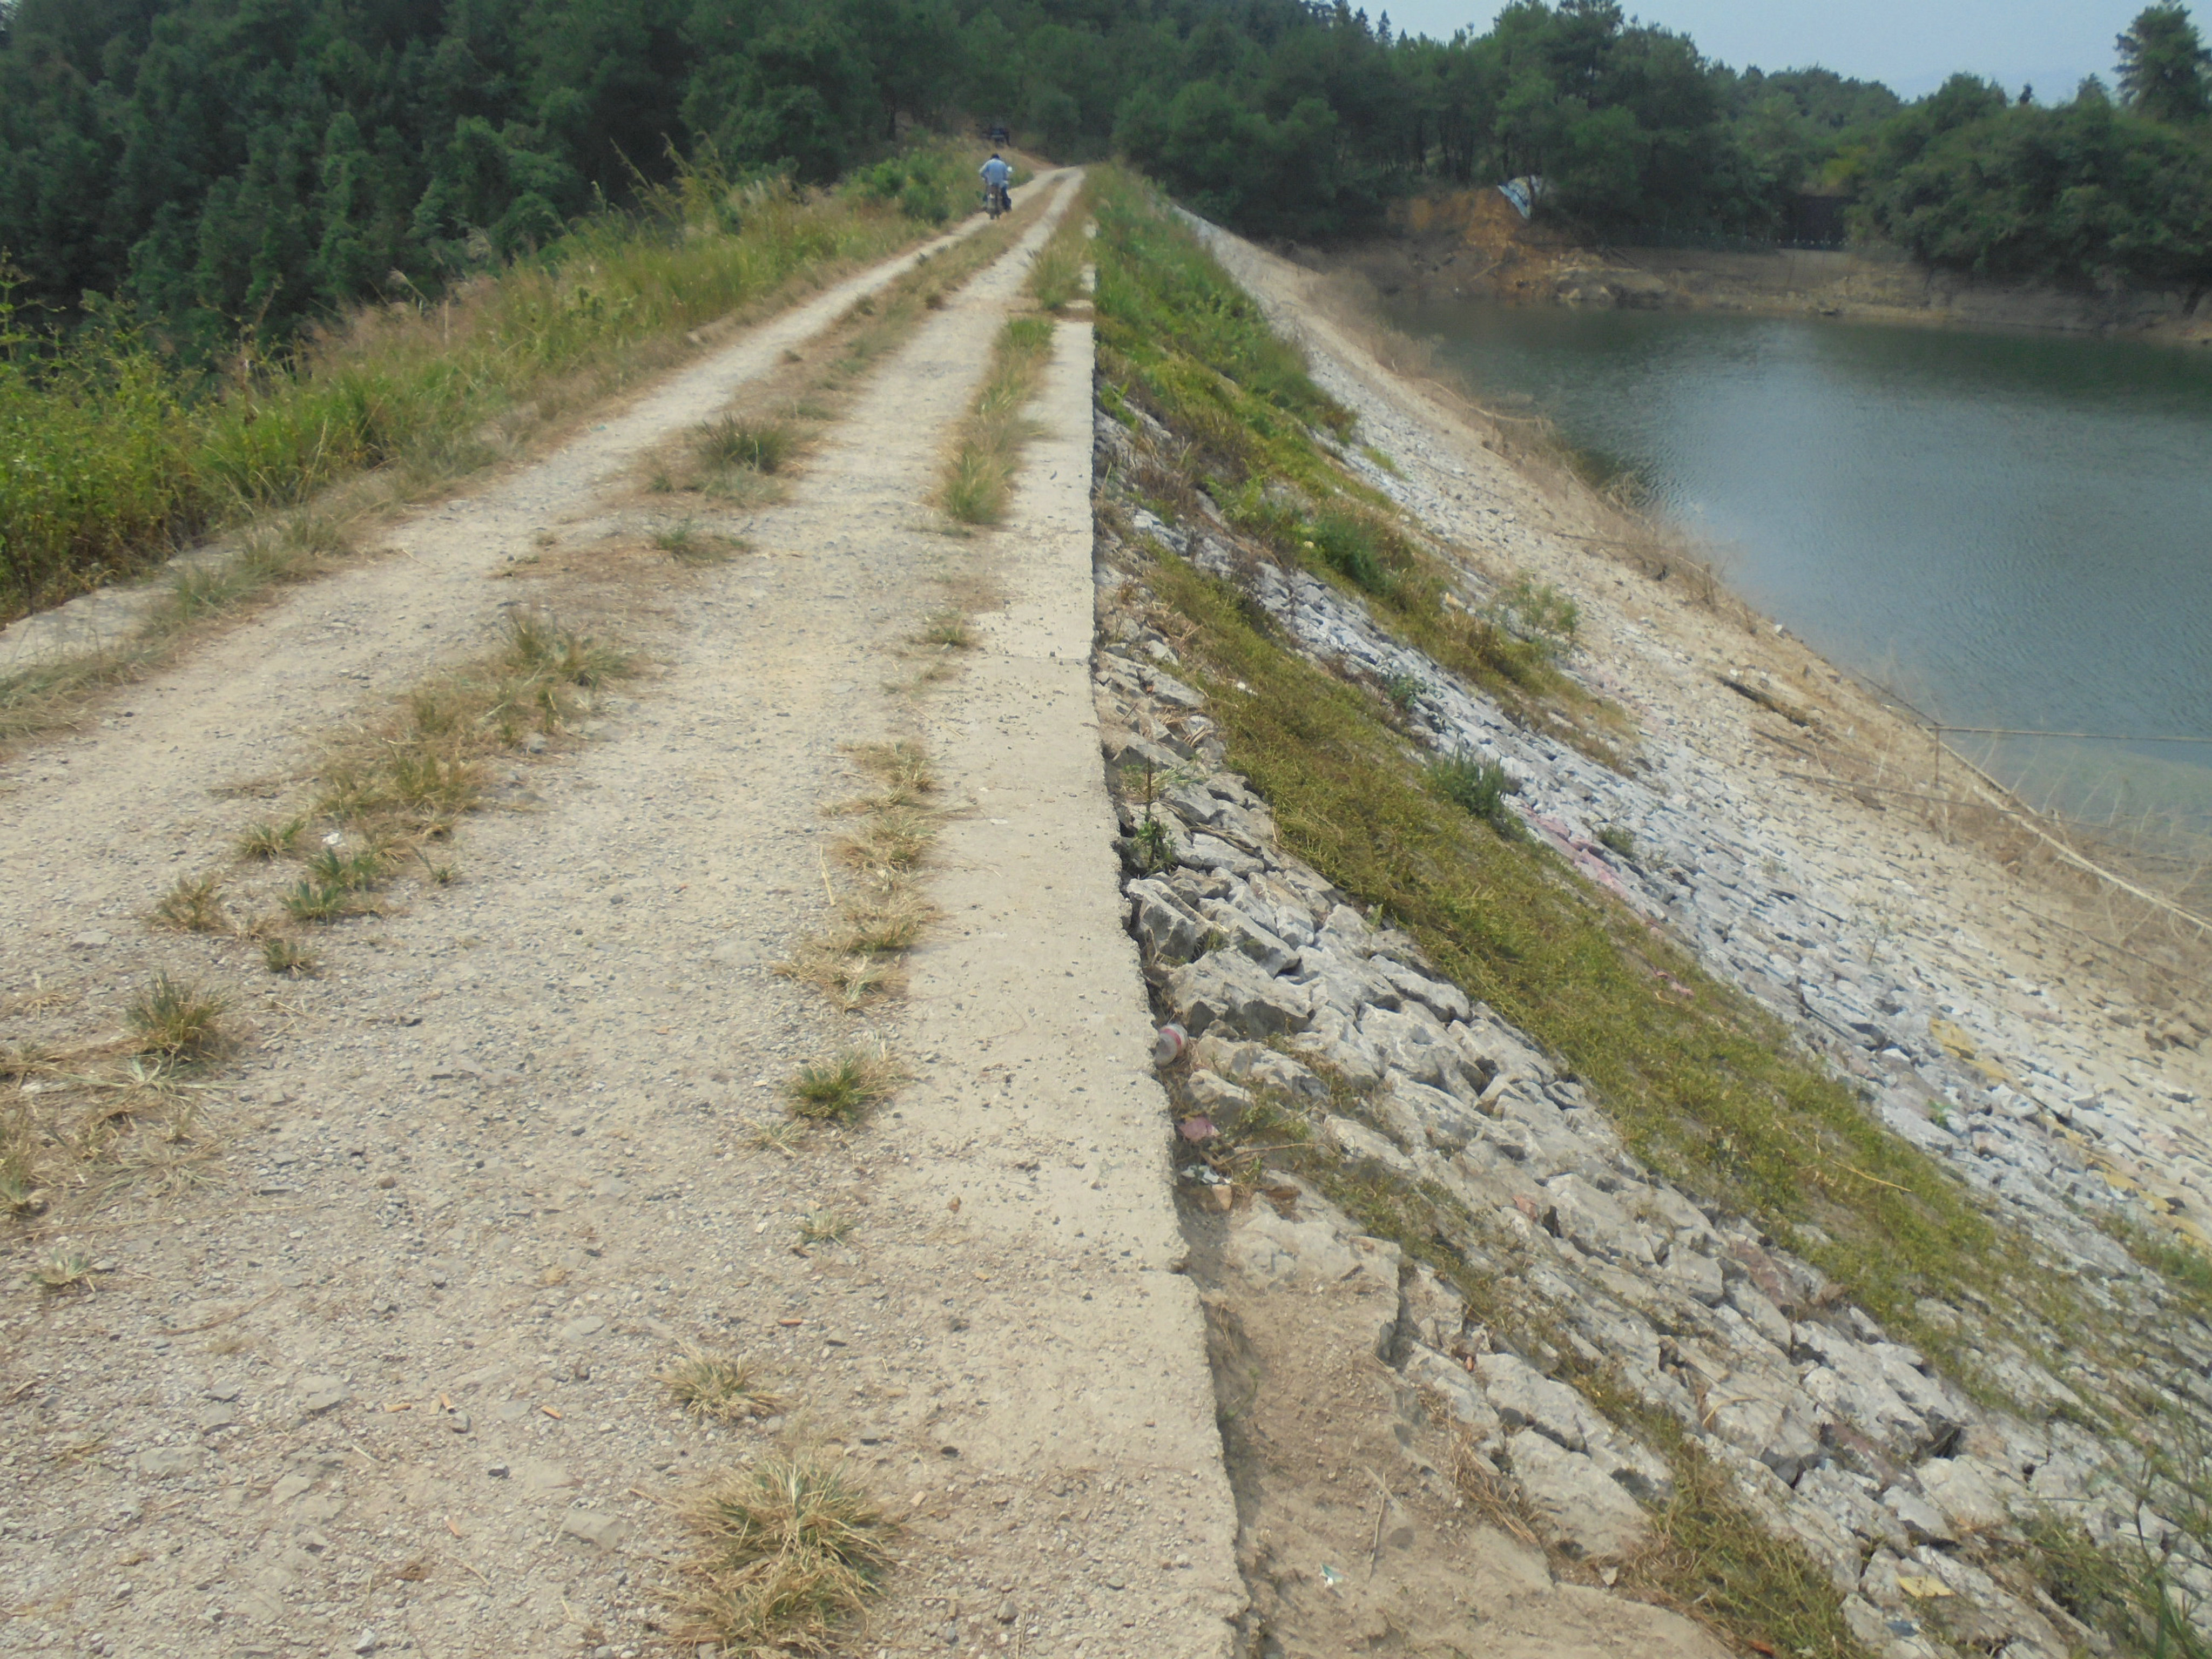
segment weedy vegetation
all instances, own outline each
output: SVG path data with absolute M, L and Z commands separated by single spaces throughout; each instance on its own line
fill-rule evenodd
M 263 940 L 263 958 L 264 966 L 270 973 L 290 978 L 311 977 L 318 972 L 319 964 L 316 957 L 295 940 L 280 934 L 272 934 Z
M 965 526 L 990 526 L 1002 521 L 1010 499 L 1022 444 L 1034 430 L 1024 410 L 1035 395 L 1053 349 L 1054 325 L 1047 317 L 1016 316 L 1003 325 L 994 344 L 991 365 L 966 421 L 961 428 L 939 488 L 939 503 L 948 518 Z
M 1341 463 L 1354 417 L 1313 382 L 1301 353 L 1270 330 L 1259 307 L 1139 179 L 1115 167 L 1092 168 L 1101 404 L 1127 424 L 1139 410 L 1165 425 L 1186 449 L 1182 463 L 1156 483 L 1192 504 L 1202 491 L 1231 522 L 1281 558 L 1360 597 L 1378 622 L 1439 664 L 1486 689 L 1523 720 L 1607 761 L 1626 730 L 1619 712 L 1589 695 L 1553 665 L 1569 638 L 1571 602 L 1552 602 L 1531 586 L 1516 605 L 1470 607 L 1459 568 L 1477 563 L 1464 550 L 1444 550 Z
M 94 1288 L 95 1268 L 91 1256 L 80 1249 L 61 1249 L 43 1255 L 33 1267 L 33 1278 L 45 1295 L 61 1295 L 74 1290 L 88 1290 Z

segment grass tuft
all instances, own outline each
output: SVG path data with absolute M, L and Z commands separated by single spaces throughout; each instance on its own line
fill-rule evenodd
M 695 446 L 700 460 L 711 466 L 775 475 L 786 467 L 796 453 L 799 441 L 795 429 L 782 422 L 750 420 L 726 415 L 702 428 Z
M 751 1361 L 695 1349 L 684 1352 L 658 1378 L 688 1412 L 708 1421 L 730 1422 L 777 1414 L 784 1409 L 784 1397 L 763 1386 L 757 1368 Z
M 830 1058 L 806 1063 L 786 1087 L 793 1113 L 799 1117 L 848 1123 L 886 1099 L 907 1079 L 908 1073 L 881 1047 L 874 1049 L 847 1049 Z
M 318 958 L 295 940 L 280 934 L 269 936 L 263 941 L 263 958 L 264 965 L 270 973 L 293 978 L 313 976 L 319 967 Z
M 896 806 L 915 805 L 937 791 L 937 780 L 926 750 L 910 738 L 847 745 L 846 750 L 859 769 L 882 786 L 884 803 Z
M 916 639 L 916 642 L 949 649 L 969 649 L 976 644 L 973 626 L 963 613 L 951 609 L 933 614 Z
M 241 857 L 269 862 L 290 854 L 307 826 L 305 817 L 295 817 L 278 823 L 264 823 L 250 827 L 238 840 L 237 851 Z
M 154 919 L 164 926 L 183 932 L 211 933 L 225 932 L 228 924 L 220 896 L 219 878 L 183 878 L 155 904 Z
M 594 690 L 634 672 L 634 659 L 629 652 L 562 626 L 550 617 L 536 611 L 517 611 L 507 619 L 501 665 L 526 682 L 544 682 Z
M 138 1041 L 137 1053 L 186 1060 L 209 1057 L 228 1047 L 229 1039 L 220 1021 L 228 1006 L 223 999 L 162 972 L 135 994 L 125 1010 L 128 1021 Z
M 839 921 L 822 943 L 832 955 L 846 957 L 889 955 L 906 951 L 916 944 L 939 914 L 935 906 L 902 881 L 890 881 L 869 893 L 847 896 L 840 903 Z
M 839 1627 L 862 1612 L 890 1565 L 894 1524 L 837 1463 L 813 1456 L 772 1460 L 715 1480 L 688 1498 L 682 1510 L 698 1542 L 689 1570 L 701 1588 L 692 1604 L 695 1635 L 739 1655 L 827 1651 Z
M 908 874 L 920 865 L 936 836 L 936 825 L 930 814 L 912 807 L 890 806 L 878 811 L 837 841 L 836 851 L 841 861 L 857 870 L 892 876 Z
M 346 887 L 304 879 L 286 894 L 281 902 L 285 911 L 295 920 L 313 923 L 330 923 L 355 914 L 362 907 L 354 892 Z
M 896 994 L 904 982 L 896 965 L 871 952 L 839 952 L 828 939 L 802 943 L 791 957 L 775 965 L 775 971 L 782 976 L 809 986 L 823 994 L 842 1012 L 854 1012 Z
M 801 1245 L 831 1244 L 842 1243 L 850 1236 L 857 1224 L 855 1218 L 842 1212 L 817 1211 L 811 1213 L 804 1218 L 798 1231 Z
M 96 1269 L 91 1257 L 81 1249 L 60 1249 L 42 1255 L 33 1268 L 33 1278 L 44 1295 L 61 1295 L 74 1290 L 92 1290 Z
M 727 537 L 699 530 L 693 520 L 686 520 L 657 532 L 653 538 L 655 547 L 669 555 L 679 563 L 696 567 L 729 562 L 737 545 Z

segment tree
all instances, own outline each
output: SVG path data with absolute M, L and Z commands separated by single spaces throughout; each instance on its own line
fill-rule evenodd
M 2185 9 L 2175 0 L 2144 9 L 2117 41 L 2123 101 L 2148 118 L 2177 124 L 2201 121 L 2212 111 L 2212 88 L 2208 88 L 2207 70 L 2212 60 Z

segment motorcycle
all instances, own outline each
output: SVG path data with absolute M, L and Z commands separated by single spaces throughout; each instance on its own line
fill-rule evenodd
M 1012 209 L 1010 193 L 1006 185 L 986 184 L 984 191 L 984 207 L 988 216 L 994 220 Z

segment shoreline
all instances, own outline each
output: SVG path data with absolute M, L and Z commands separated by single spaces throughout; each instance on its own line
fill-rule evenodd
M 1489 298 L 1516 304 L 1557 304 L 1582 308 L 1710 312 L 1989 332 L 2120 339 L 2186 348 L 2212 347 L 2212 309 L 2188 290 L 2123 287 L 2093 291 L 2041 279 L 1989 279 L 1923 265 L 1900 249 L 1881 245 L 1747 252 L 1622 246 L 1591 248 L 1535 234 L 1494 191 L 1470 191 L 1413 199 L 1397 207 L 1390 230 L 1376 240 L 1331 250 L 1291 249 L 1287 257 L 1311 270 L 1355 274 L 1387 296 Z

